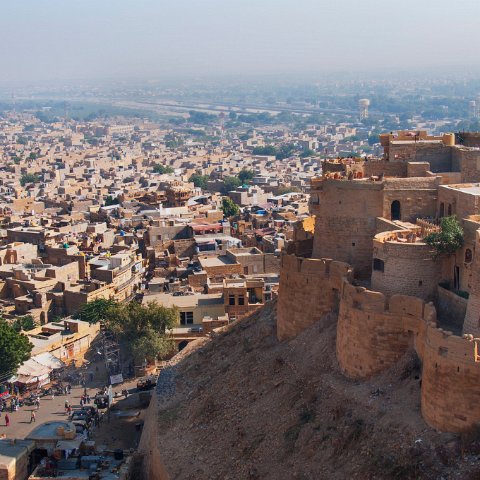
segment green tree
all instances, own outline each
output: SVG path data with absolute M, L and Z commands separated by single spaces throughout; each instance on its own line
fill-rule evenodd
M 38 324 L 36 323 L 31 315 L 26 315 L 16 319 L 12 324 L 13 328 L 18 332 L 22 331 L 20 330 L 28 331 L 32 330 L 38 326 Z
M 178 322 L 178 309 L 165 307 L 155 302 L 151 302 L 144 305 L 136 302 L 130 302 L 126 304 L 117 304 L 106 310 L 105 319 L 105 324 L 107 328 L 115 334 L 135 358 L 142 360 L 145 358 L 150 359 L 159 355 L 164 355 L 172 351 L 174 347 L 172 340 L 167 335 L 167 331 L 175 326 Z M 152 349 L 150 355 L 148 354 L 149 348 Z
M 29 156 L 27 157 L 31 160 L 33 160 L 37 159 L 37 154 L 34 152 L 30 152 Z
M 105 206 L 108 206 L 117 205 L 120 203 L 118 198 L 114 198 L 110 195 L 108 195 L 105 199 Z
M 240 185 L 241 187 L 242 183 L 238 177 L 225 177 L 223 180 L 224 183 L 223 188 L 223 194 L 227 194 L 231 191 L 236 190 Z
M 112 309 L 114 309 L 119 306 L 118 302 L 112 299 L 102 299 L 100 298 L 84 304 L 80 307 L 78 311 L 74 314 L 74 318 L 80 320 L 85 321 L 91 324 L 94 324 L 98 322 L 102 322 L 106 320 L 109 312 Z
M 174 344 L 171 338 L 169 338 L 164 335 L 159 335 L 155 330 L 148 328 L 143 331 L 142 335 L 134 339 L 131 344 L 131 352 L 136 364 L 141 364 L 146 358 L 147 362 L 153 363 L 156 358 L 166 356 L 171 353 L 174 348 Z
M 173 168 L 169 166 L 165 166 L 160 164 L 156 164 L 153 168 L 153 173 L 162 174 L 169 174 L 174 173 L 174 169 Z
M 35 183 L 40 181 L 39 177 L 35 174 L 30 173 L 26 173 L 25 175 L 24 173 L 20 179 L 20 183 L 22 187 L 29 183 Z
M 455 216 L 450 216 L 441 218 L 440 223 L 440 231 L 431 233 L 424 238 L 424 241 L 435 250 L 435 258 L 443 254 L 453 254 L 464 245 L 464 237 L 462 228 Z
M 296 186 L 282 186 L 284 187 L 279 187 L 277 190 L 277 195 L 283 195 L 287 193 L 296 193 L 301 192 L 301 188 Z
M 225 217 L 229 218 L 237 215 L 240 213 L 240 209 L 238 205 L 231 199 L 228 197 L 226 197 L 222 199 L 222 209 Z
M 304 148 L 300 155 L 301 158 L 304 158 L 315 155 L 315 151 L 312 150 L 312 149 Z
M 14 327 L 8 324 L 4 319 L 0 319 L 0 378 L 3 380 L 15 373 L 20 365 L 30 358 L 31 352 L 33 346 L 26 336 L 16 331 Z
M 371 147 L 372 146 L 375 144 L 380 142 L 380 138 L 378 134 L 376 133 L 372 133 L 372 134 L 368 136 L 368 143 Z
M 239 179 L 242 184 L 248 184 L 252 180 L 255 175 L 255 172 L 251 170 L 243 169 L 239 172 L 238 177 Z
M 274 156 L 278 154 L 276 147 L 272 145 L 266 145 L 268 146 L 259 147 L 255 147 L 252 152 L 253 155 L 257 155 Z
M 279 160 L 285 159 L 289 157 L 293 154 L 296 149 L 296 145 L 289 143 L 291 144 L 288 144 L 282 145 L 276 154 L 276 159 Z
M 189 177 L 189 181 L 194 183 L 195 187 L 200 188 L 203 190 L 207 190 L 207 183 L 209 179 L 209 177 L 205 175 L 197 174 L 192 174 L 190 178 Z

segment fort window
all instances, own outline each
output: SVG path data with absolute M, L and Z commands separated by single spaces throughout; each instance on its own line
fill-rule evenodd
M 245 300 L 243 295 L 240 295 L 238 298 L 238 305 L 243 305 L 245 304 Z
M 471 263 L 472 261 L 473 256 L 472 251 L 471 249 L 467 248 L 465 251 L 465 263 Z
M 352 246 L 355 247 L 356 243 L 355 245 L 355 242 L 352 242 Z
M 440 204 L 439 217 L 444 217 L 445 215 L 445 205 L 442 201 Z
M 373 261 L 373 270 L 377 271 L 384 272 L 384 261 L 380 259 L 376 258 Z
M 448 348 L 444 347 L 439 347 L 438 354 L 441 356 L 446 357 L 448 353 Z
M 183 325 L 193 324 L 193 312 L 180 312 L 180 324 Z
M 229 296 L 229 305 L 235 305 L 235 295 L 231 294 Z
M 419 280 L 418 285 L 420 288 L 423 284 L 423 281 L 421 280 Z
M 396 200 L 394 200 L 391 204 L 391 220 L 400 220 L 401 218 L 401 206 L 400 201 Z
M 452 214 L 452 205 L 450 204 L 448 204 L 448 207 L 447 212 L 448 216 L 451 216 Z

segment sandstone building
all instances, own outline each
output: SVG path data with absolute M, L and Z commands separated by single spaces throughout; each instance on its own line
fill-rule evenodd
M 381 372 L 392 366 L 411 348 L 415 351 L 422 365 L 421 400 L 423 417 L 430 425 L 441 430 L 456 432 L 468 430 L 480 421 L 480 367 L 478 349 L 480 342 L 480 185 L 480 153 L 477 136 L 466 134 L 460 143 L 453 134 L 430 138 L 425 132 L 401 132 L 381 136 L 384 158 L 328 161 L 323 163 L 323 176 L 311 181 L 310 213 L 315 216 L 315 232 L 311 250 L 289 245 L 282 258 L 278 306 L 277 331 L 279 339 L 291 338 L 332 311 L 338 314 L 337 333 L 337 360 L 346 376 L 361 379 Z M 436 256 L 424 239 L 428 234 L 439 230 L 439 221 L 443 216 L 457 216 L 464 233 L 464 245 L 453 254 Z

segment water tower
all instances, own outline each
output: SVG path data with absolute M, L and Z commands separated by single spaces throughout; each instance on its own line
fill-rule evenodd
M 478 117 L 478 113 L 477 104 L 475 100 L 471 100 L 470 102 L 469 100 L 469 113 L 471 117 L 476 118 Z
M 370 100 L 368 99 L 360 99 L 358 103 L 359 104 L 360 114 L 360 120 L 367 119 L 369 115 L 368 108 L 369 110 Z

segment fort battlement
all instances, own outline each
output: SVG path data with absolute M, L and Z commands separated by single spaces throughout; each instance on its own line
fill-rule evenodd
M 292 255 L 283 255 L 277 318 L 277 333 L 280 340 L 292 338 L 319 320 L 327 313 L 338 312 L 336 351 L 340 368 L 346 376 L 357 379 L 366 378 L 382 372 L 395 365 L 408 350 L 415 349 L 422 363 L 421 405 L 423 415 L 427 423 L 440 430 L 458 432 L 467 430 L 480 421 L 480 340 L 470 335 L 458 336 L 437 326 L 437 313 L 433 304 L 414 296 L 397 294 L 389 296 L 354 284 L 352 270 L 348 264 L 327 259 L 311 259 L 297 258 Z
M 424 302 L 420 298 L 403 295 L 394 295 L 388 299 L 384 294 L 353 285 L 345 281 L 343 286 L 339 310 L 337 333 L 337 357 L 342 371 L 348 376 L 354 378 L 365 378 L 378 373 L 394 365 L 405 352 L 412 346 L 421 348 L 427 323 L 436 323 L 436 312 L 433 304 Z
M 434 253 L 429 245 L 423 242 L 423 232 L 434 229 L 437 227 L 424 222 L 416 228 L 386 232 L 375 235 L 373 242 L 373 266 L 371 280 L 371 286 L 373 290 L 389 295 L 399 294 L 417 296 L 424 300 L 431 300 L 436 296 L 439 274 L 439 263 L 434 261 Z
M 348 264 L 327 259 L 309 259 L 283 254 L 281 260 L 281 271 L 280 288 L 277 306 L 277 337 L 282 340 L 294 337 L 320 319 L 324 315 L 338 309 L 341 288 L 345 279 L 352 279 L 352 269 Z
M 416 297 L 401 295 L 393 295 L 389 299 L 381 293 L 354 286 L 345 281 L 341 296 L 337 329 L 337 357 L 342 370 L 348 376 L 354 378 L 365 378 L 385 370 L 394 365 L 408 349 L 414 348 L 422 363 L 421 407 L 424 418 L 430 425 L 440 430 L 458 432 L 469 429 L 480 420 L 480 405 L 478 401 L 480 393 L 480 364 L 479 349 L 480 339 L 476 339 L 472 335 L 456 336 L 450 332 L 437 327 L 435 309 L 432 303 L 427 303 Z

